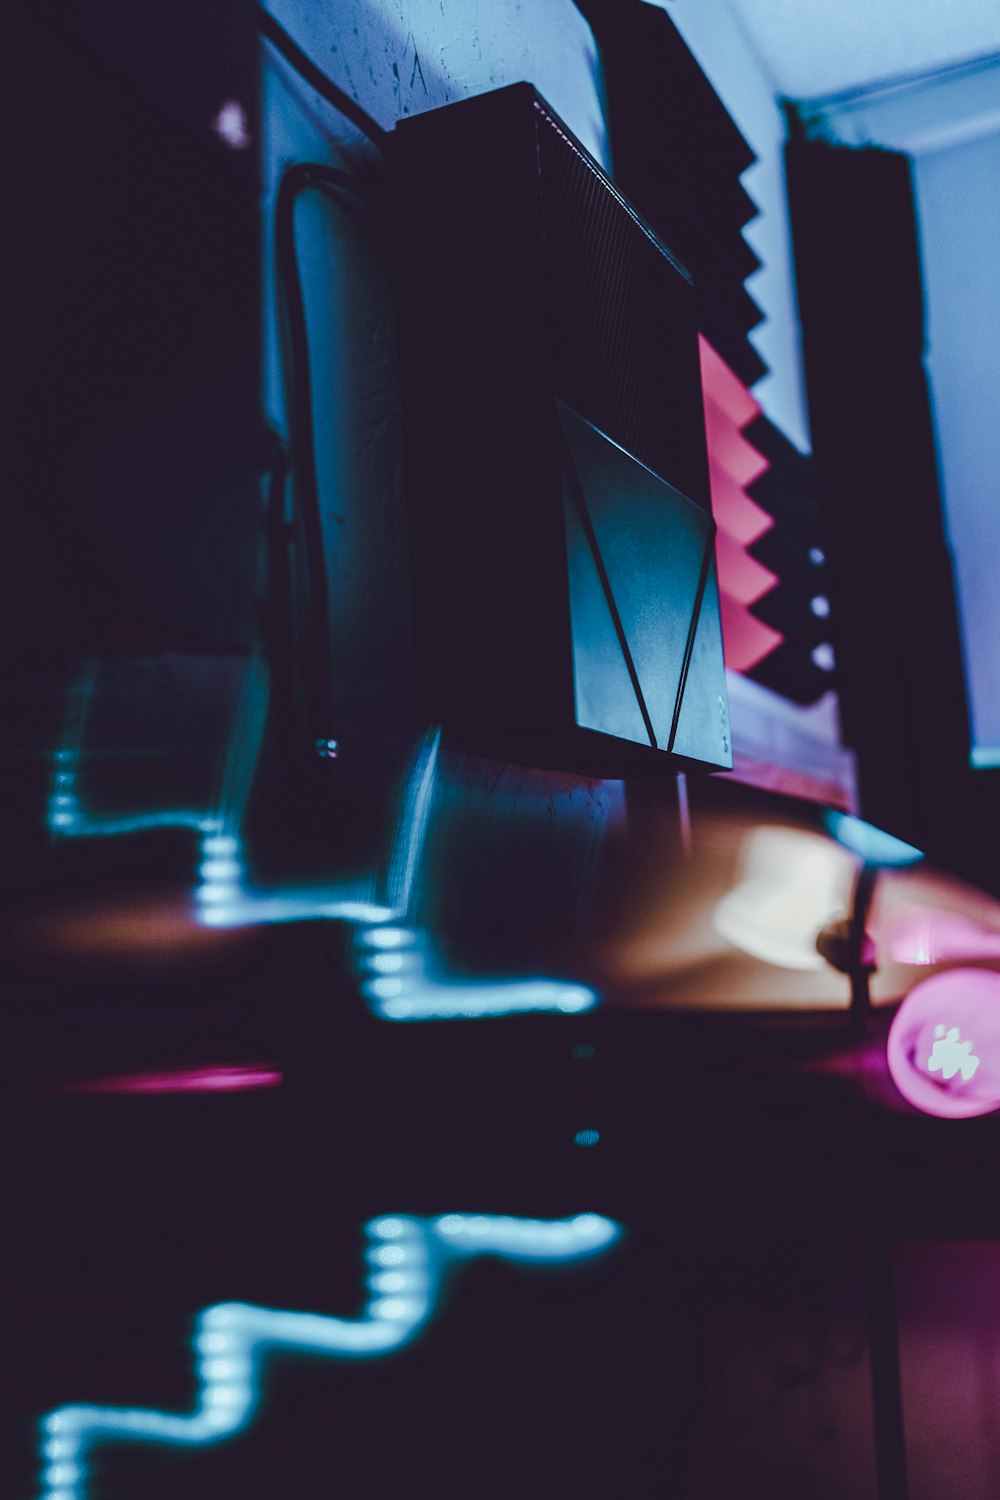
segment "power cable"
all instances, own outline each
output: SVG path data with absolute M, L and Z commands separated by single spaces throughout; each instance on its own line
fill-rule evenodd
M 329 627 L 329 594 L 319 488 L 316 467 L 312 382 L 307 319 L 295 237 L 295 206 L 301 194 L 311 189 L 323 192 L 368 230 L 372 228 L 362 210 L 366 190 L 352 175 L 318 163 L 304 162 L 290 167 L 280 180 L 275 216 L 275 246 L 287 344 L 289 425 L 293 483 L 302 524 L 308 585 L 307 712 L 312 722 L 307 726 L 312 737 L 329 736 L 332 711 L 332 660 Z

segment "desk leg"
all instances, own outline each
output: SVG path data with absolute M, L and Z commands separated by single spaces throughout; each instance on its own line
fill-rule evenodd
M 892 1242 L 882 1235 L 874 1234 L 866 1245 L 866 1274 L 868 1295 L 869 1355 L 871 1373 L 878 1500 L 906 1500 L 908 1491 L 900 1373 L 898 1327 Z

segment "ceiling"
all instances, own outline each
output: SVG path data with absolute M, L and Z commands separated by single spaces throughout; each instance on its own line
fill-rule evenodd
M 928 74 L 953 65 L 1000 53 L 1000 0 L 834 0 L 730 0 L 752 45 L 770 77 L 776 93 L 794 100 L 816 99 L 910 75 Z

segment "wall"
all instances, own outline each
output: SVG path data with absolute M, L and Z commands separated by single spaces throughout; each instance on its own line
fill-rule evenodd
M 934 406 L 946 528 L 953 555 L 958 609 L 964 644 L 973 764 L 979 767 L 1000 767 L 1000 703 L 996 689 L 1000 676 L 1000 598 L 996 586 L 1000 557 L 997 528 L 1000 443 L 996 417 L 1000 402 L 1000 193 L 1000 132 L 918 157 L 914 174 L 923 251 L 928 307 L 928 368 Z

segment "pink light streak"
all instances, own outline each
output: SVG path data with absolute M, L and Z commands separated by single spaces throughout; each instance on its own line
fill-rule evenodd
M 185 1069 L 118 1076 L 105 1079 L 81 1081 L 59 1086 L 57 1092 L 80 1094 L 163 1094 L 231 1092 L 277 1087 L 283 1083 L 283 1075 L 279 1070 L 269 1066 L 256 1065 Z

